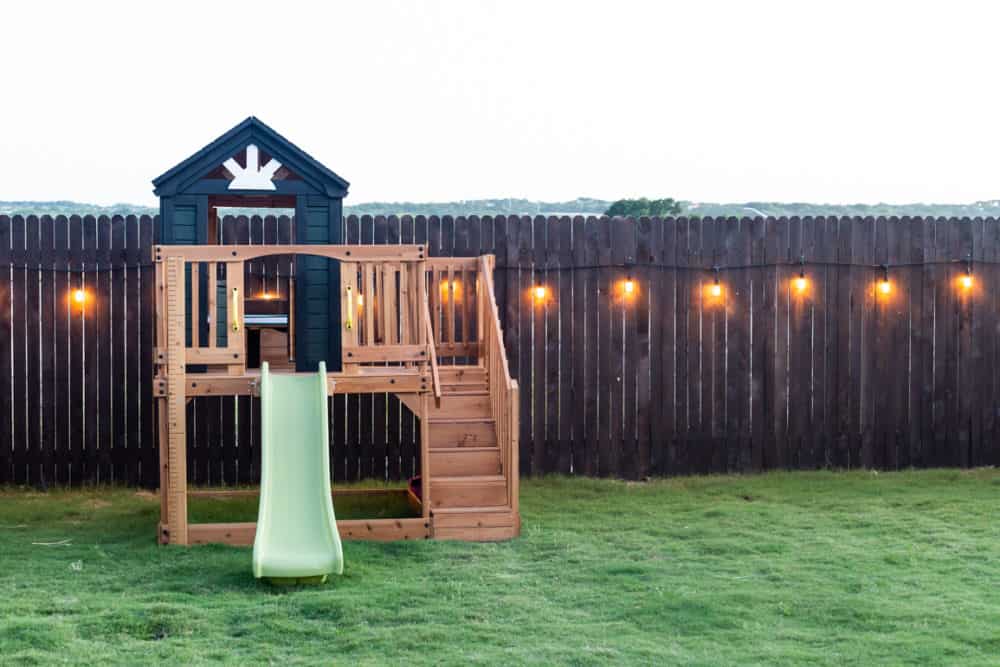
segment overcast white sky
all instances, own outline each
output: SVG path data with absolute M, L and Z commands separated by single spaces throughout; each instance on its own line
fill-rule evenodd
M 0 6 L 0 198 L 153 204 L 150 180 L 250 114 L 257 116 L 352 183 L 348 203 L 381 200 L 431 201 L 510 196 L 552 200 L 578 197 L 669 196 L 698 201 L 927 202 L 956 203 L 1000 197 L 1000 52 L 996 38 L 1000 6 L 986 2 L 624 2 L 291 2 L 46 2 L 34 0 Z

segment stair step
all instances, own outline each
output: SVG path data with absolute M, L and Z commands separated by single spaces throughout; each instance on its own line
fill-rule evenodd
M 432 476 L 430 483 L 430 494 L 431 508 L 494 506 L 503 505 L 508 502 L 506 479 L 501 475 L 473 475 L 469 476 Z
M 496 430 L 493 421 L 487 418 L 475 419 L 450 419 L 446 417 L 430 418 L 428 425 L 430 433 L 430 448 L 467 447 L 493 447 L 497 446 Z
M 481 393 L 460 393 L 443 395 L 440 399 L 432 402 L 430 412 L 431 421 L 447 418 L 449 419 L 488 418 L 492 415 L 488 392 Z
M 519 534 L 519 519 L 509 506 L 486 506 L 480 507 L 443 508 L 432 510 L 432 526 L 433 536 L 437 539 L 450 539 L 484 541 L 511 539 Z
M 457 376 L 462 377 L 481 376 L 485 376 L 486 370 L 484 367 L 476 365 L 444 365 L 439 367 L 439 372 L 442 378 L 446 376 L 450 377 Z
M 452 423 L 461 424 L 492 423 L 492 418 L 488 416 L 456 417 L 449 416 L 448 414 L 440 414 L 436 415 L 432 415 L 428 418 L 430 424 Z
M 487 378 L 485 370 L 478 367 L 453 367 L 441 366 L 439 369 L 439 377 L 442 385 L 445 386 L 461 384 L 464 385 L 476 385 L 485 386 Z
M 441 388 L 442 396 L 447 395 L 455 395 L 453 394 L 464 395 L 474 393 L 488 394 L 485 381 L 483 382 L 450 384 L 442 383 Z
M 499 475 L 501 471 L 500 451 L 498 447 L 458 447 L 456 448 L 433 448 L 429 449 L 430 457 L 430 472 L 432 480 L 436 480 L 440 476 L 468 476 Z

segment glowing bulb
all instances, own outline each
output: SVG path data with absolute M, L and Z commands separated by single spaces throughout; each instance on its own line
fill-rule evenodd
M 713 297 L 717 297 L 721 296 L 722 292 L 722 286 L 717 282 L 710 286 L 710 293 Z
M 971 274 L 967 274 L 963 275 L 960 280 L 962 287 L 966 289 L 970 289 L 973 285 L 973 279 Z
M 624 284 L 624 290 L 626 294 L 632 294 L 634 290 L 634 283 L 631 278 L 627 278 Z
M 359 294 L 357 297 L 357 304 L 359 307 L 363 305 L 363 296 Z
M 797 291 L 801 292 L 805 291 L 808 285 L 808 280 L 803 276 L 801 275 L 795 279 L 794 284 Z
M 76 303 L 82 304 L 86 299 L 86 292 L 82 289 L 76 289 L 73 294 L 73 298 Z
M 538 284 L 534 289 L 536 298 L 540 300 L 544 298 L 546 293 L 545 286 Z
M 879 284 L 878 288 L 882 294 L 887 295 L 891 292 L 891 283 L 887 279 L 883 279 Z
M 261 298 L 265 300 L 269 300 L 273 298 L 273 297 L 274 296 L 267 292 L 264 292 L 261 296 Z

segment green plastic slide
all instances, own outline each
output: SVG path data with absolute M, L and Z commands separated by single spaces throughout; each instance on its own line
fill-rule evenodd
M 271 374 L 266 361 L 261 368 L 262 461 L 260 498 L 256 533 L 253 551 L 253 570 L 255 578 L 268 578 L 274 583 L 309 583 L 325 581 L 329 573 L 341 574 L 343 570 L 343 555 L 332 502 L 329 469 L 327 389 L 325 362 L 320 362 L 318 373 L 313 375 Z

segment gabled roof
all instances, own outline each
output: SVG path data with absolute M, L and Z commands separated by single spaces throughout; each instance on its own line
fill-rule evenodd
M 227 159 L 251 142 L 276 159 L 318 190 L 331 197 L 342 197 L 346 195 L 349 183 L 252 115 L 186 159 L 153 180 L 154 192 L 159 196 L 167 196 L 176 194 L 217 168 Z

